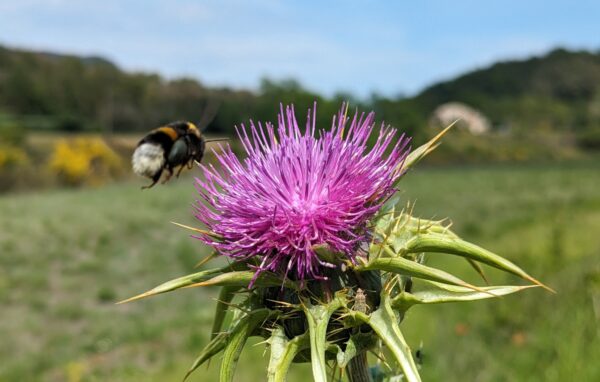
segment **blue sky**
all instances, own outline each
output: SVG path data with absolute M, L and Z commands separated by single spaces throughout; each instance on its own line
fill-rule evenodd
M 337 91 L 351 92 L 363 97 L 374 91 L 388 95 L 411 94 L 434 82 L 489 64 L 499 59 L 516 58 L 542 53 L 556 46 L 600 50 L 600 1 L 516 1 L 512 0 L 496 1 L 289 1 L 267 0 L 247 1 L 235 0 L 207 1 L 175 0 L 168 1 L 6 0 L 0 3 L 0 44 L 67 53 L 104 56 L 125 69 L 157 72 L 167 77 L 192 76 L 209 85 L 227 85 L 238 88 L 255 88 L 263 76 L 277 79 L 294 77 L 310 89 L 330 95 Z

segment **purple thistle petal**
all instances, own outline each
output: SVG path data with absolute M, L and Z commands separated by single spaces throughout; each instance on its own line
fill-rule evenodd
M 369 236 L 365 229 L 368 220 L 395 191 L 393 185 L 402 174 L 401 168 L 408 151 L 406 147 L 410 140 L 393 129 L 382 125 L 378 132 L 376 143 L 369 148 L 368 141 L 375 127 L 374 113 L 355 113 L 351 121 L 346 115 L 344 106 L 334 118 L 331 130 L 316 130 L 316 103 L 313 111 L 309 110 L 304 131 L 299 128 L 293 107 L 281 108 L 276 129 L 272 124 L 250 123 L 248 128 L 243 124 L 236 131 L 248 156 L 241 162 L 228 145 L 215 154 L 222 169 L 222 174 L 212 166 L 200 165 L 204 177 L 195 181 L 201 200 L 196 203 L 196 217 L 212 231 L 220 236 L 221 241 L 207 235 L 198 238 L 230 257 L 237 259 L 257 258 L 256 275 L 268 270 L 303 280 L 309 278 L 322 279 L 323 268 L 335 266 L 321 260 L 312 248 L 316 245 L 325 244 L 354 262 L 358 246 Z

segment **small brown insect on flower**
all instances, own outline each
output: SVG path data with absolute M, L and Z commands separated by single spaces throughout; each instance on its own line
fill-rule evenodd
M 366 295 L 364 291 L 360 288 L 358 288 L 356 294 L 354 298 L 354 303 L 352 309 L 359 312 L 366 314 L 370 311 L 369 307 L 366 301 Z

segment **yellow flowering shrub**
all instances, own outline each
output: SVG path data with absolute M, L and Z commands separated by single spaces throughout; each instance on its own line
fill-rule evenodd
M 0 146 L 0 170 L 10 167 L 16 167 L 24 165 L 29 163 L 29 159 L 26 153 L 23 149 L 19 147 L 5 146 Z
M 64 182 L 71 185 L 79 185 L 86 184 L 95 185 L 103 183 L 107 180 L 121 172 L 121 158 L 100 138 L 85 138 L 82 137 L 73 139 L 60 139 L 55 145 L 49 163 L 50 170 Z

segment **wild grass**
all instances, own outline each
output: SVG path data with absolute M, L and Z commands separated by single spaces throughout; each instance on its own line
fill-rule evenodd
M 141 181 L 108 186 L 103 188 L 6 195 L 0 198 L 0 363 L 0 381 L 179 381 L 208 338 L 216 291 L 197 289 L 184 290 L 124 305 L 114 305 L 116 301 L 145 290 L 161 282 L 191 272 L 194 263 L 208 251 L 186 231 L 169 223 L 197 224 L 191 216 L 195 192 L 189 177 L 146 191 L 140 191 Z M 424 364 L 421 372 L 425 381 L 521 381 L 600 380 L 600 336 L 600 165 L 589 163 L 553 166 L 418 169 L 406 175 L 401 184 L 406 200 L 416 202 L 414 213 L 425 218 L 451 216 L 455 232 L 510 259 L 558 291 L 555 296 L 536 289 L 492 301 L 420 307 L 410 311 L 402 325 L 410 344 L 417 349 L 423 343 Z M 266 362 L 262 345 L 244 351 L 237 375 L 239 381 L 264 381 Z M 461 259 L 431 255 L 428 262 L 445 266 L 472 281 L 481 282 Z M 218 366 L 214 360 L 209 369 L 201 368 L 190 380 L 217 381 Z M 293 367 L 292 381 L 310 380 L 308 366 Z M 486 268 L 494 281 L 519 282 L 502 275 Z

